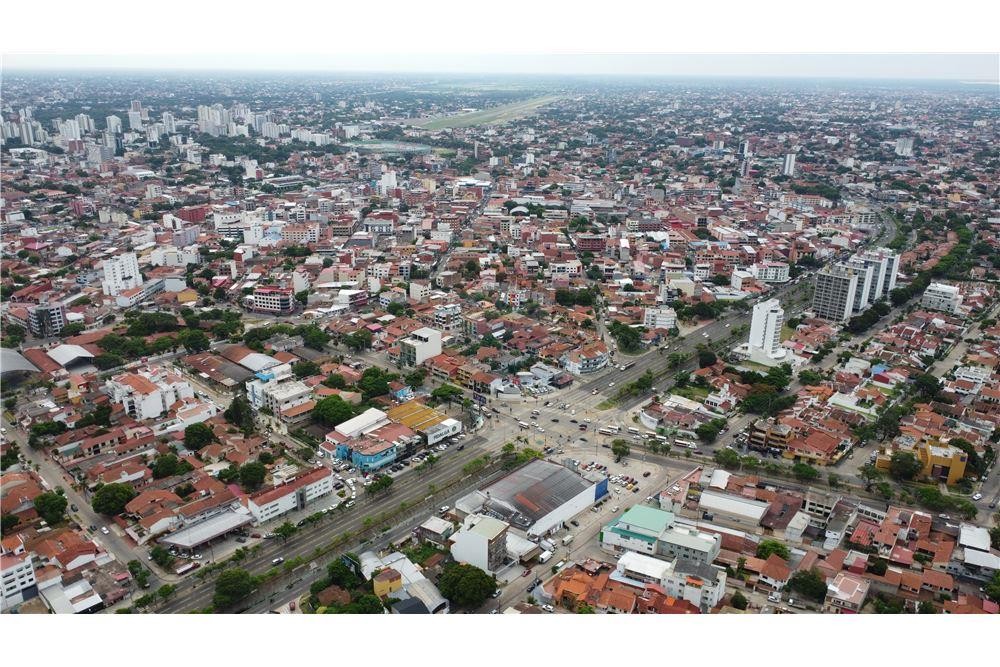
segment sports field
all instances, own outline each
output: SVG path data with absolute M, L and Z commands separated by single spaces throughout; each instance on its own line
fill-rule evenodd
M 415 126 L 425 129 L 434 130 L 503 123 L 530 115 L 543 106 L 561 98 L 557 95 L 550 95 L 530 99 L 515 103 L 467 113 L 454 115 L 428 118 L 414 122 Z

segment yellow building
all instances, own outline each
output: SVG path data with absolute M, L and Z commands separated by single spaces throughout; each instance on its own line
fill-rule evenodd
M 401 574 L 393 568 L 387 568 L 378 572 L 372 579 L 373 585 L 373 593 L 378 597 L 383 599 L 402 588 L 402 581 Z
M 967 460 L 967 454 L 962 450 L 956 447 L 939 443 L 917 442 L 913 448 L 899 451 L 908 451 L 914 455 L 922 466 L 919 477 L 937 482 L 944 482 L 949 485 L 955 484 L 965 476 Z M 879 454 L 876 463 L 876 467 L 881 470 L 889 471 L 890 466 L 892 450 Z

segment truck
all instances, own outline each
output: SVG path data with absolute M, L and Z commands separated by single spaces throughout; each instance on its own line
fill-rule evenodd
M 543 564 L 552 559 L 553 553 L 547 550 L 542 552 L 542 553 L 539 557 L 539 563 Z
M 562 540 L 562 545 L 565 546 L 571 544 L 574 539 L 574 537 L 571 533 L 570 535 L 566 535 Z

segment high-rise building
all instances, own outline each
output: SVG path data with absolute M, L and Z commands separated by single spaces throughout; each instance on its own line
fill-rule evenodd
M 128 116 L 129 128 L 132 130 L 141 130 L 143 127 L 141 115 L 140 111 L 129 111 Z
M 812 309 L 817 317 L 840 322 L 846 321 L 851 317 L 860 275 L 857 270 L 843 264 L 822 268 L 816 275 Z
M 873 303 L 878 300 L 888 298 L 891 291 L 895 289 L 898 273 L 900 256 L 893 250 L 883 247 L 865 251 L 858 254 L 853 258 L 873 267 L 873 280 L 871 292 L 868 302 Z
M 771 299 L 754 305 L 748 344 L 752 355 L 756 352 L 761 353 L 769 359 L 775 360 L 784 358 L 787 352 L 781 345 L 780 336 L 784 320 L 784 312 L 778 299 Z
M 162 115 L 162 122 L 164 129 L 165 133 L 170 134 L 176 133 L 176 128 L 175 119 L 172 113 L 168 112 L 164 112 Z
M 35 145 L 35 135 L 32 121 L 22 121 L 20 124 L 20 138 L 23 145 L 27 146 L 31 146 Z
M 128 252 L 103 260 L 104 279 L 102 283 L 103 294 L 117 297 L 121 292 L 142 286 L 143 279 L 139 267 L 136 254 L 132 252 Z
M 904 157 L 911 157 L 913 154 L 913 149 L 914 139 L 911 137 L 901 137 L 896 140 L 895 151 L 896 155 Z
M 794 175 L 795 168 L 796 156 L 794 153 L 789 153 L 784 156 L 782 171 L 782 175 L 790 177 Z
M 847 266 L 857 271 L 858 277 L 858 283 L 852 307 L 852 313 L 857 314 L 867 309 L 877 299 L 873 297 L 873 282 L 874 266 L 855 257 L 844 263 Z
M 29 309 L 28 314 L 28 327 L 33 336 L 40 338 L 56 336 L 60 333 L 66 324 L 65 313 L 65 307 L 60 303 L 42 303 Z
M 106 131 L 119 135 L 122 131 L 122 119 L 116 115 L 113 115 L 106 117 Z
M 750 142 L 748 140 L 740 141 L 739 152 L 740 156 L 745 157 L 749 157 L 751 154 Z

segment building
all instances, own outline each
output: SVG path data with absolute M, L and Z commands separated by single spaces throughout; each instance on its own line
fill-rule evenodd
M 866 601 L 870 585 L 870 581 L 866 578 L 842 571 L 837 573 L 833 580 L 827 584 L 827 593 L 824 611 L 828 613 L 859 613 Z
M 784 156 L 782 168 L 782 175 L 789 177 L 793 176 L 795 171 L 796 155 L 793 153 L 789 153 Z
M 912 157 L 913 155 L 914 138 L 910 137 L 900 137 L 896 139 L 895 150 L 895 155 L 903 157 Z
M 167 413 L 176 402 L 194 398 L 194 392 L 190 384 L 181 376 L 158 367 L 150 367 L 149 369 L 115 375 L 106 381 L 105 387 L 113 403 L 122 405 L 128 415 L 137 420 L 155 419 Z
M 39 338 L 45 338 L 58 336 L 66 324 L 66 312 L 63 303 L 50 304 L 42 303 L 36 306 L 28 308 L 27 326 L 32 335 Z
M 816 275 L 812 309 L 817 317 L 839 322 L 846 322 L 852 315 L 859 280 L 858 271 L 841 263 L 821 269 Z
M 605 367 L 610 360 L 608 348 L 601 340 L 581 348 L 572 350 L 563 355 L 561 361 L 564 368 L 569 372 L 575 375 L 581 375 L 595 372 Z
M 676 327 L 676 313 L 673 308 L 667 307 L 647 307 L 645 310 L 643 324 L 647 329 L 660 329 L 669 330 Z
M 940 283 L 931 283 L 927 288 L 921 298 L 921 306 L 927 309 L 941 311 L 952 314 L 958 313 L 960 307 L 962 303 L 963 298 L 957 286 Z
M 693 526 L 678 523 L 673 513 L 644 505 L 636 505 L 604 526 L 599 536 L 602 549 L 610 553 L 618 554 L 631 551 L 661 558 L 673 558 L 707 564 L 712 563 L 721 551 L 721 539 L 718 535 L 702 532 Z
M 507 536 L 509 525 L 505 522 L 495 518 L 478 514 L 474 514 L 466 517 L 463 527 L 449 538 L 451 555 L 457 562 L 470 564 L 481 569 L 491 575 L 496 573 L 508 563 Z
M 422 365 L 426 360 L 441 354 L 442 349 L 441 332 L 428 327 L 423 327 L 412 332 L 409 336 L 399 341 L 400 354 L 398 363 L 402 367 L 414 367 Z
M 102 283 L 103 294 L 111 296 L 117 296 L 123 291 L 140 287 L 144 281 L 140 271 L 136 254 L 132 252 L 127 253 L 104 259 L 102 264 L 104 276 Z
M 881 299 L 887 299 L 891 291 L 895 288 L 897 280 L 900 260 L 900 255 L 889 248 L 875 248 L 856 254 L 852 259 L 872 268 L 872 281 L 867 303 L 871 304 Z
M 295 305 L 293 288 L 289 287 L 265 286 L 259 286 L 254 289 L 253 293 L 244 297 L 244 303 L 247 308 L 255 312 L 286 313 L 294 313 Z
M 0 580 L 2 580 L 2 609 L 5 610 L 37 595 L 37 584 L 31 554 L 23 551 L 19 554 L 7 553 L 0 555 Z
M 783 262 L 761 262 L 753 264 L 749 268 L 749 272 L 752 277 L 767 283 L 783 283 L 788 281 L 790 277 L 790 269 L 788 264 Z
M 782 347 L 780 338 L 784 319 L 784 311 L 778 299 L 771 299 L 754 305 L 748 344 L 752 358 L 762 356 L 769 360 L 775 361 L 784 359 L 787 351 Z
M 289 512 L 303 509 L 315 500 L 333 493 L 335 477 L 331 469 L 319 467 L 277 486 L 260 491 L 246 498 L 246 506 L 254 518 L 255 523 L 260 524 L 277 518 Z
M 535 459 L 483 488 L 460 498 L 454 508 L 459 515 L 482 514 L 501 520 L 530 537 L 551 534 L 563 528 L 568 521 L 608 494 L 606 477 L 584 477 L 564 466 L 543 459 Z

